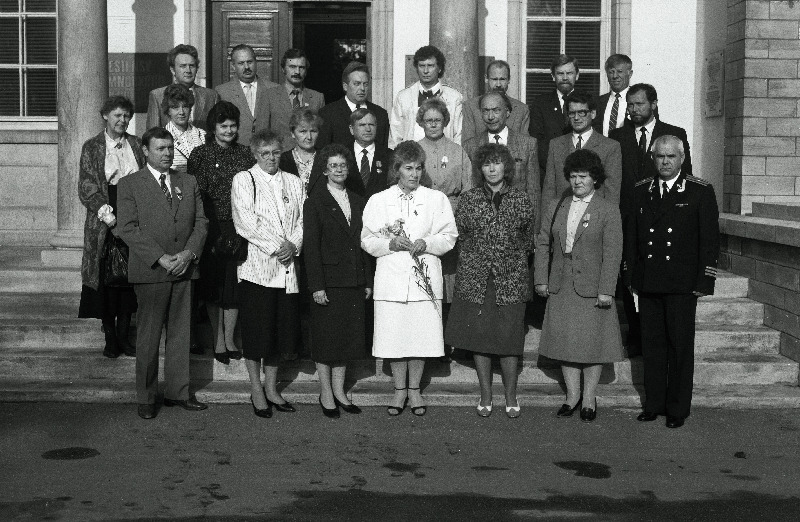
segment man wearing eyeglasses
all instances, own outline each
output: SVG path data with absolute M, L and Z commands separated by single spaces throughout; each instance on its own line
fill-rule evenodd
M 483 121 L 480 106 L 480 96 L 465 101 L 463 105 L 462 141 L 466 141 L 471 138 L 480 134 L 486 130 Z M 494 60 L 487 66 L 486 75 L 486 92 L 500 92 L 507 94 L 510 81 L 510 66 L 505 60 Z M 530 111 L 526 104 L 509 96 L 512 106 L 511 113 L 506 125 L 519 134 L 528 135 L 530 120 Z
M 596 115 L 596 106 L 594 97 L 582 92 L 574 91 L 564 100 L 572 132 L 568 134 L 555 138 L 550 141 L 542 195 L 543 204 L 547 206 L 550 201 L 559 199 L 564 195 L 571 192 L 570 186 L 563 174 L 564 163 L 567 156 L 578 149 L 588 149 L 596 152 L 601 159 L 606 175 L 606 179 L 602 187 L 597 190 L 597 194 L 618 204 L 620 195 L 622 157 L 619 142 L 604 136 L 592 128 L 592 122 Z

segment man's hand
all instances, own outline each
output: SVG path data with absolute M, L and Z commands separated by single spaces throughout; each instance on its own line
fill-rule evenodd
M 158 262 L 160 266 L 166 270 L 170 275 L 177 261 L 177 255 L 164 254 L 159 258 Z
M 316 304 L 326 306 L 329 302 L 327 295 L 325 290 L 321 290 L 313 292 L 312 296 Z
M 425 241 L 421 239 L 416 239 L 418 240 L 414 241 L 409 251 L 412 256 L 417 256 L 425 253 L 427 246 Z
M 613 302 L 613 296 L 604 294 L 599 294 L 596 302 L 596 306 L 600 308 L 610 308 Z
M 169 271 L 170 274 L 179 277 L 183 276 L 187 271 L 189 267 L 193 260 L 194 256 L 192 252 L 188 250 L 184 250 L 175 255 L 176 261 L 171 271 Z
M 540 285 L 535 285 L 535 293 L 541 297 L 548 297 L 548 285 L 546 284 L 538 284 Z
M 293 257 L 296 254 L 297 250 L 296 246 L 291 242 L 285 239 L 279 248 L 279 249 L 275 251 L 275 254 L 278 259 L 280 263 L 287 267 L 290 265 Z

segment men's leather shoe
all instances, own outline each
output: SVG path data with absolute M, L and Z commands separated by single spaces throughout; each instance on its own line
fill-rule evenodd
M 666 427 L 669 428 L 678 428 L 684 425 L 684 419 L 679 417 L 676 417 L 668 416 L 666 422 Z
M 641 412 L 637 417 L 637 421 L 644 422 L 649 422 L 657 420 L 658 414 L 653 413 L 646 411 Z
M 189 411 L 199 411 L 207 409 L 207 405 L 198 401 L 194 398 L 190 398 L 186 400 L 174 400 L 166 398 L 164 400 L 164 407 L 170 407 L 177 406 Z
M 156 417 L 156 409 L 155 404 L 139 404 L 137 410 L 139 416 L 143 419 L 152 419 Z

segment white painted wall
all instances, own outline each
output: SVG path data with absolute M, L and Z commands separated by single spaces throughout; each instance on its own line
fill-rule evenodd
M 153 52 L 165 52 L 176 45 L 184 42 L 184 2 L 198 0 L 107 0 L 108 36 L 108 51 L 112 53 Z

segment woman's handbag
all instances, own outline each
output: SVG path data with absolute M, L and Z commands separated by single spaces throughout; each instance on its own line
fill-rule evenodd
M 121 238 L 111 235 L 110 240 L 106 241 L 106 255 L 104 260 L 105 275 L 104 280 L 105 286 L 112 287 L 121 287 L 130 286 L 128 279 L 128 270 L 129 248 Z

